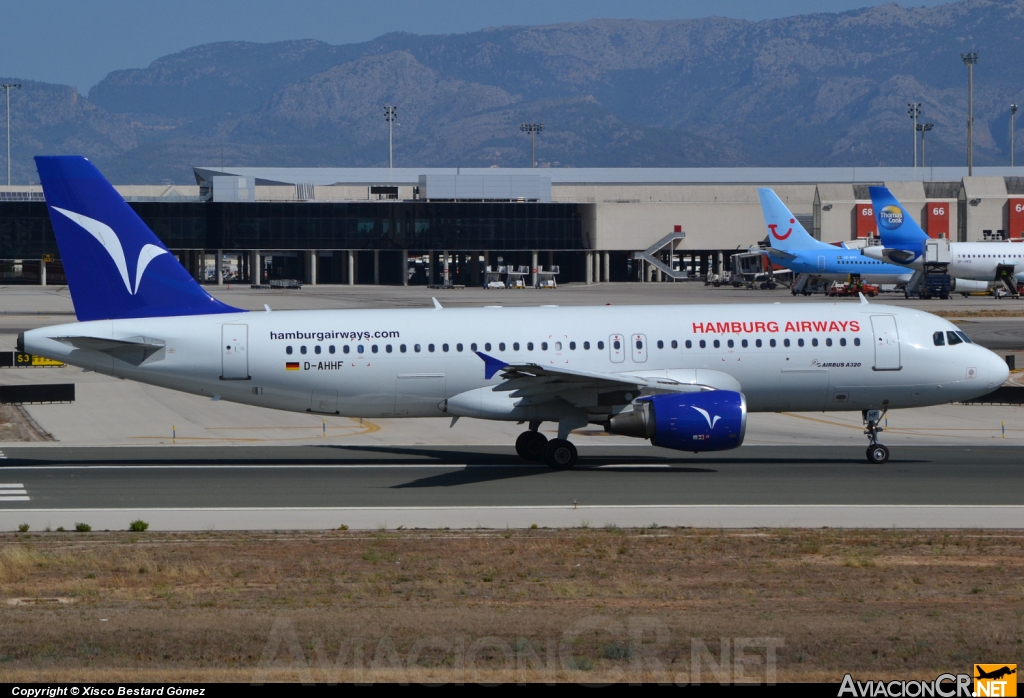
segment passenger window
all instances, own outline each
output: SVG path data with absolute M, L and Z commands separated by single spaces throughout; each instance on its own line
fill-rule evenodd
M 336 353 L 336 349 L 334 345 L 330 345 L 328 348 L 328 350 L 330 354 L 334 354 Z
M 617 350 L 621 349 L 621 345 L 619 340 L 615 340 L 613 344 L 613 348 Z
M 803 347 L 805 344 L 804 340 L 803 338 L 799 338 L 798 341 L 798 345 L 799 347 Z
M 787 339 L 784 339 L 784 346 L 786 347 L 790 347 L 791 343 L 789 338 L 785 338 Z
M 747 348 L 748 346 L 748 340 L 744 339 L 741 341 L 741 345 L 743 348 Z
M 948 344 L 951 346 L 963 343 L 963 340 L 959 337 L 957 333 L 953 331 L 947 331 Z
M 442 345 L 442 351 L 444 352 L 448 352 L 449 350 L 449 345 L 446 343 Z
M 662 340 L 658 340 L 657 343 L 657 348 L 659 349 L 663 349 L 664 347 L 664 343 Z
M 812 346 L 817 347 L 819 343 L 817 338 L 812 338 L 811 342 Z
M 378 345 L 372 345 L 371 349 L 372 353 L 378 353 Z
M 431 353 L 435 351 L 435 345 L 431 343 L 432 344 L 428 344 L 427 348 L 428 352 L 432 352 Z
M 365 349 L 363 345 L 358 345 L 357 350 L 357 351 L 359 354 L 363 354 L 365 351 Z
M 343 348 L 343 353 L 347 354 L 350 353 L 350 346 L 348 345 L 344 345 Z
M 569 343 L 569 349 L 571 350 L 575 350 L 576 348 L 576 343 L 573 341 Z
M 854 345 L 856 346 L 860 346 L 861 342 L 860 338 L 858 337 L 856 338 L 854 338 Z
M 561 343 L 560 342 L 556 342 L 554 346 L 555 351 L 561 351 L 562 347 Z
M 678 344 L 677 340 L 672 340 L 671 343 L 671 347 L 672 349 L 676 349 L 678 348 Z
M 519 351 L 520 349 L 520 345 L 518 342 L 514 342 L 512 345 L 513 351 Z
M 643 349 L 643 344 L 642 340 L 637 340 L 636 343 L 636 348 L 639 349 Z
M 833 344 L 833 342 L 831 338 L 826 338 L 826 346 L 831 347 Z
M 602 341 L 598 341 L 597 344 L 597 349 L 602 350 L 604 349 L 604 342 Z
M 406 353 L 407 349 L 407 346 L 403 344 L 401 345 L 400 345 L 399 349 L 401 353 Z
M 505 351 L 505 342 L 504 344 L 503 342 L 498 345 L 500 351 Z
M 720 348 L 720 341 L 716 339 L 716 340 L 713 341 L 713 344 L 714 348 Z
M 463 350 L 463 346 L 460 342 L 456 345 L 456 349 L 458 352 L 462 352 Z
M 485 351 L 491 351 L 491 343 L 485 343 L 484 348 L 485 346 Z
M 542 342 L 541 345 L 541 350 L 542 350 L 546 351 L 548 348 L 548 343 L 546 342 Z
M 414 352 L 419 353 L 421 350 L 421 345 L 419 344 L 415 344 L 414 347 Z
M 322 346 L 318 345 L 314 347 L 314 353 L 317 354 L 321 354 L 321 347 Z
M 734 346 L 734 340 L 730 339 L 727 342 L 728 348 L 733 348 Z
M 762 346 L 762 341 L 761 339 L 757 339 L 755 342 L 755 344 L 757 348 L 761 348 Z
M 476 352 L 477 350 L 477 344 L 475 343 L 471 343 L 470 347 L 471 351 Z
M 776 341 L 773 337 L 769 342 L 770 346 L 774 348 L 775 346 L 776 348 Z
M 584 350 L 588 350 L 590 349 L 590 345 L 589 341 L 585 341 L 583 344 L 583 348 Z
M 386 345 L 385 349 L 386 353 L 392 353 L 393 350 L 392 345 Z
M 532 351 L 534 349 L 534 345 L 532 342 L 528 342 L 527 345 L 527 349 L 528 351 Z
M 699 341 L 699 347 L 703 349 L 704 348 L 706 348 L 706 341 L 702 339 L 702 340 Z
M 847 341 L 845 337 L 844 338 L 840 338 L 840 346 L 846 347 L 845 346 L 847 345 Z
M 290 355 L 293 353 L 293 349 L 291 346 L 287 346 L 286 349 L 286 354 Z
M 945 341 L 944 334 L 941 330 L 933 333 L 933 344 L 936 346 L 945 346 Z
M 300 346 L 300 353 L 303 354 L 303 355 L 307 353 L 307 349 L 306 346 L 302 345 L 304 346 Z

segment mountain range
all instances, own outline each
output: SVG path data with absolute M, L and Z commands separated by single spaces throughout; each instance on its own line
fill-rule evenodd
M 159 59 L 145 68 L 114 71 L 83 96 L 72 87 L 29 81 L 11 95 L 13 182 L 35 182 L 33 154 L 75 153 L 90 156 L 113 181 L 129 183 L 190 183 L 193 165 L 386 167 L 388 134 L 382 105 L 398 105 L 394 142 L 395 166 L 529 167 L 531 142 L 519 127 L 522 122 L 545 123 L 537 139 L 537 164 L 554 167 L 909 166 L 913 159 L 913 130 L 906 103 L 921 102 L 923 120 L 935 125 L 927 137 L 927 165 L 963 165 L 966 157 L 967 73 L 960 53 L 979 51 L 974 78 L 975 165 L 1009 164 L 1009 103 L 1023 97 L 1020 64 L 1024 42 L 1024 0 L 963 0 L 925 9 L 892 4 L 835 14 L 812 14 L 755 22 L 715 17 L 674 21 L 602 20 L 544 26 L 503 27 L 456 35 L 388 34 L 368 42 L 338 46 L 307 39 L 266 44 L 226 42 L 194 47 Z

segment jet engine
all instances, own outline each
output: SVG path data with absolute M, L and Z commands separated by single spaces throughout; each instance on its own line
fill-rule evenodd
M 739 392 L 724 390 L 714 390 L 695 393 L 668 393 L 641 398 L 633 403 L 633 410 L 613 416 L 604 427 L 611 433 L 649 439 L 653 445 L 672 449 L 696 452 L 726 450 L 740 446 L 744 440 L 747 412 L 745 397 Z

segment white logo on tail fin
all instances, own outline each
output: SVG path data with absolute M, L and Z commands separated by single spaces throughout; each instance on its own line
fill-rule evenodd
M 713 419 L 707 410 L 691 405 L 692 409 L 697 411 L 705 418 L 711 429 L 713 429 L 715 425 L 722 418 L 716 415 Z
M 168 251 L 152 244 L 146 244 L 140 252 L 137 262 L 135 285 L 133 290 L 130 280 L 123 249 L 120 240 L 112 228 L 101 222 L 77 213 L 54 206 L 52 208 L 76 223 L 91 234 L 104 248 L 115 264 L 129 293 L 134 296 L 139 288 L 145 270 L 153 259 Z

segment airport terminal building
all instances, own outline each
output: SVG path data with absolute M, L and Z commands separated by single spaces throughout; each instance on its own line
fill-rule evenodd
M 535 283 L 554 268 L 559 282 L 650 281 L 699 277 L 721 270 L 731 254 L 759 244 L 766 236 L 756 188 L 771 186 L 816 238 L 831 242 L 877 237 L 868 191 L 870 184 L 887 184 L 930 235 L 961 241 L 1024 239 L 1024 168 L 975 168 L 973 177 L 963 168 L 752 168 L 664 169 L 623 168 L 533 169 L 399 168 L 392 169 L 195 167 L 196 185 L 118 185 L 117 190 L 195 276 L 205 283 L 262 283 L 294 278 L 308 284 L 484 284 L 497 269 L 519 270 L 525 283 Z M 58 252 L 40 186 L 0 187 L 0 255 L 5 283 L 64 283 Z

